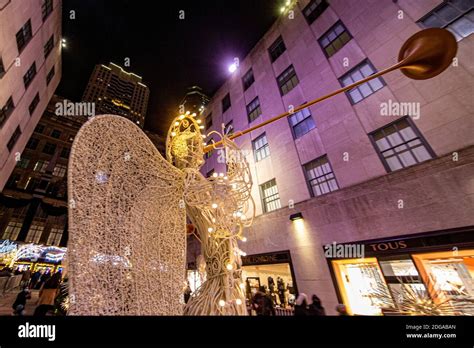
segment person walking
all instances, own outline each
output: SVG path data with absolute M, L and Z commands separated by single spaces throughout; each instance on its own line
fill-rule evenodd
M 30 289 L 34 289 L 37 283 L 38 283 L 41 276 L 41 272 L 40 271 L 35 271 L 31 277 L 30 282 Z
M 37 303 L 38 306 L 43 305 L 54 305 L 56 296 L 58 292 L 61 281 L 61 273 L 57 272 L 52 276 L 44 283 L 42 285 L 40 289 L 38 302 Z
M 252 300 L 252 307 L 255 311 L 257 316 L 275 316 L 275 310 L 274 308 L 272 299 L 265 293 L 265 289 L 262 285 L 259 290 L 254 296 Z
M 27 287 L 29 284 L 31 277 L 31 271 L 28 267 L 22 274 L 22 276 L 21 283 L 23 287 Z
M 303 293 L 300 293 L 295 303 L 294 310 L 294 315 L 297 316 L 305 316 L 309 315 L 308 308 L 308 302 L 307 295 Z
M 12 306 L 13 310 L 13 315 L 24 316 L 25 314 L 25 308 L 27 300 L 27 299 L 31 299 L 31 295 L 30 291 L 28 287 L 24 287 L 18 294 Z
M 323 306 L 321 301 L 317 295 L 313 294 L 312 298 L 312 302 L 308 309 L 308 314 L 314 316 L 325 316 L 325 310 Z

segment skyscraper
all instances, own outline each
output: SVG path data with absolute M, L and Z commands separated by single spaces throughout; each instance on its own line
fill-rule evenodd
M 203 93 L 202 89 L 198 86 L 193 86 L 188 88 L 186 93 L 183 99 L 180 104 L 180 107 L 184 107 L 184 111 L 188 111 L 191 113 L 195 113 L 199 115 L 203 112 L 206 106 L 209 102 L 209 97 Z
M 0 1 L 0 191 L 2 190 L 26 144 L 60 81 L 61 75 L 61 0 L 26 1 L 13 0 L 11 1 Z
M 124 116 L 138 125 L 143 129 L 149 96 L 149 88 L 142 83 L 142 77 L 126 71 L 116 64 L 110 63 L 108 66 L 100 64 L 96 65 L 87 85 L 83 97 L 83 102 L 94 102 L 96 114 L 114 114 Z

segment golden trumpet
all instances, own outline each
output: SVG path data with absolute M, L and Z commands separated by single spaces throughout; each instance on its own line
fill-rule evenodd
M 228 138 L 234 139 L 266 125 L 288 116 L 310 106 L 325 100 L 333 96 L 349 90 L 368 81 L 388 73 L 392 71 L 400 69 L 403 74 L 411 79 L 420 80 L 428 79 L 436 76 L 448 68 L 456 54 L 457 50 L 457 43 L 455 37 L 448 30 L 439 28 L 430 28 L 418 32 L 409 38 L 403 45 L 400 50 L 398 58 L 398 63 L 386 69 L 380 71 L 370 76 L 318 98 L 301 105 L 293 110 L 293 112 L 286 112 L 271 118 L 257 125 L 242 131 L 238 131 Z M 222 145 L 222 140 L 204 147 L 204 153 L 208 152 L 212 150 L 216 147 Z

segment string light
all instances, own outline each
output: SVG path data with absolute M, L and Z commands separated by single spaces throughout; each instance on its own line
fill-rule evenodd
M 237 305 L 241 305 L 242 303 L 241 299 L 237 299 L 236 302 Z
M 211 227 L 209 227 L 208 230 L 209 233 L 212 233 L 213 232 L 213 228 Z
M 214 209 L 216 209 L 218 206 L 218 204 L 216 203 L 214 203 L 210 206 Z
M 226 306 L 225 305 L 225 301 L 221 299 L 219 302 L 219 305 L 222 307 Z
M 213 173 L 212 175 L 214 178 L 218 176 L 218 174 L 217 173 Z
M 242 237 L 241 241 L 242 239 L 242 242 L 247 242 L 247 237 Z
M 233 265 L 229 263 L 229 264 L 226 265 L 227 270 L 229 270 L 229 271 L 233 269 Z

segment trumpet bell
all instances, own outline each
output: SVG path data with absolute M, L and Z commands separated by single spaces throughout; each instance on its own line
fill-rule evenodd
M 419 80 L 429 79 L 436 76 L 445 70 L 451 63 L 457 52 L 457 43 L 453 34 L 446 29 L 436 28 L 430 28 L 418 32 L 409 38 L 404 44 L 400 50 L 398 60 L 401 65 L 401 70 L 404 75 L 412 79 Z

